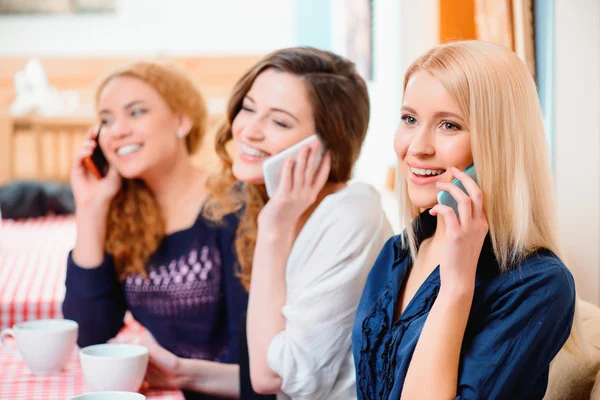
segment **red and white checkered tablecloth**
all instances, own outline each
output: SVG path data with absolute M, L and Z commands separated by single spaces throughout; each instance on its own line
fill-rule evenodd
M 3 220 L 0 226 L 0 329 L 10 327 L 19 321 L 48 318 L 62 318 L 61 305 L 64 298 L 65 288 L 66 258 L 75 241 L 76 233 L 74 217 L 52 217 L 22 220 Z
M 61 307 L 65 292 L 66 258 L 75 241 L 76 234 L 74 217 L 50 217 L 15 221 L 11 220 L 2 220 L 0 227 L 0 329 L 11 327 L 19 321 L 49 318 L 62 318 Z M 65 400 L 89 390 L 84 381 L 78 358 L 78 349 L 75 350 L 66 369 L 59 374 L 37 376 L 30 373 L 23 361 L 19 360 L 0 348 L 0 400 Z M 124 329 L 115 340 L 119 341 L 132 342 L 141 334 L 143 328 L 129 317 Z M 181 391 L 150 390 L 144 393 L 148 399 L 167 400 L 184 400 Z
M 76 348 L 73 353 L 71 359 L 65 368 L 60 374 L 46 375 L 34 375 L 27 368 L 24 362 L 14 357 L 6 351 L 0 349 L 0 399 L 5 400 L 67 400 L 77 395 L 90 391 L 85 382 L 80 365 L 78 353 L 80 349 Z M 152 389 L 142 392 L 149 400 L 184 400 L 183 394 L 177 390 L 163 390 Z M 123 342 L 133 342 L 141 333 L 143 328 L 131 319 L 127 326 L 114 341 Z M 14 348 L 17 344 L 11 339 L 4 342 Z

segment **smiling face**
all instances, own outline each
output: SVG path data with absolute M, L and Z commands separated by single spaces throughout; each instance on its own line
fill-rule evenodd
M 110 164 L 115 166 L 120 174 L 126 178 L 143 178 L 161 168 L 168 168 L 177 158 L 187 156 L 184 139 L 177 137 L 177 131 L 187 133 L 192 126 L 189 119 L 172 110 L 166 102 L 154 88 L 139 79 L 123 76 L 110 80 L 103 89 L 98 100 L 98 117 L 103 125 L 100 136 L 100 145 Z
M 258 76 L 243 100 L 242 107 L 234 119 L 231 128 L 235 145 L 232 170 L 234 175 L 238 180 L 254 184 L 264 184 L 262 165 L 266 159 L 279 153 L 315 133 L 315 126 L 312 108 L 310 103 L 305 85 L 301 77 L 274 69 L 267 69 Z
M 462 114 L 459 106 L 439 80 L 426 71 L 422 70 L 413 74 L 406 87 L 402 108 L 402 118 L 396 133 L 394 145 L 402 175 L 406 182 L 410 199 L 414 206 L 420 209 L 432 208 L 437 202 L 437 190 L 436 181 L 449 182 L 454 178 L 451 172 L 452 167 L 464 170 L 472 163 L 471 138 L 466 117 Z

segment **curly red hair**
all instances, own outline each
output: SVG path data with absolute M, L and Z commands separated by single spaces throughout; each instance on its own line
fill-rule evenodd
M 146 276 L 145 265 L 149 258 L 157 249 L 165 235 L 165 222 L 154 194 L 141 179 L 125 179 L 120 190 L 111 203 L 107 219 L 106 251 L 113 256 L 118 278 L 123 281 L 129 274 L 139 274 Z M 130 77 L 140 80 L 154 88 L 170 107 L 186 115 L 192 122 L 192 127 L 185 139 L 186 147 L 190 154 L 198 150 L 205 135 L 207 118 L 207 108 L 203 97 L 192 81 L 185 73 L 174 66 L 156 62 L 136 62 L 112 72 L 101 81 L 96 92 L 96 105 L 105 86 L 111 81 L 120 77 Z

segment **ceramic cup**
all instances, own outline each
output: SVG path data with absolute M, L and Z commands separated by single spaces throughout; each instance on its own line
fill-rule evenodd
M 44 320 L 35 320 L 17 323 L 11 328 L 4 329 L 0 334 L 0 343 L 5 351 L 23 359 L 32 373 L 37 374 L 50 374 L 59 373 L 69 361 L 75 347 L 78 333 L 78 325 L 75 321 L 64 319 L 46 319 Z M 7 336 L 15 337 L 18 353 L 3 342 Z
M 148 349 L 142 345 L 119 343 L 109 343 L 105 344 L 93 345 L 81 349 L 79 353 L 82 370 L 86 381 L 89 387 L 95 391 L 118 391 L 137 392 L 140 388 L 144 380 L 149 358 Z

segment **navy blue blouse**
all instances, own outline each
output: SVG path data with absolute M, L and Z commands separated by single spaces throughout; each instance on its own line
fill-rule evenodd
M 488 236 L 484 243 L 477 268 L 474 297 L 461 351 L 456 399 L 543 399 L 547 386 L 550 363 L 568 338 L 575 311 L 575 286 L 571 273 L 558 257 L 548 250 L 539 250 L 527 257 L 520 265 L 508 272 L 501 274 Z M 398 320 L 394 322 L 394 314 L 401 290 L 412 263 L 408 250 L 401 247 L 400 237 L 396 236 L 387 242 L 370 273 L 357 310 L 352 341 L 357 377 L 357 399 L 399 399 L 413 353 L 430 310 L 437 297 L 440 284 L 439 265 L 418 290 Z M 415 226 L 418 244 L 434 233 L 437 219 L 424 212 Z

